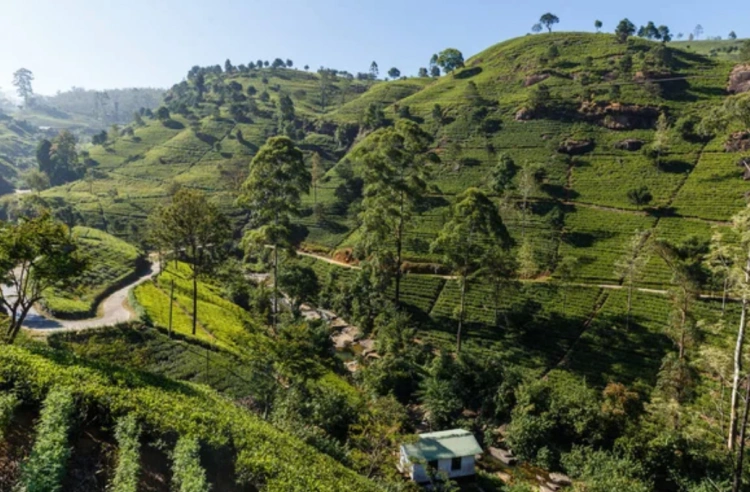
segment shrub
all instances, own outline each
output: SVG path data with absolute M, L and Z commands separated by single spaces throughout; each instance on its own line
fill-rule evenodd
M 75 406 L 74 400 L 70 391 L 62 388 L 52 388 L 44 401 L 40 421 L 37 427 L 37 437 L 30 456 L 28 460 L 22 467 L 21 483 L 25 492 L 55 492 L 61 490 L 62 481 L 65 475 L 67 462 L 71 452 L 68 442 L 68 436 L 71 419 Z
M 140 443 L 139 441 L 141 429 L 137 421 L 134 416 L 128 415 L 118 421 L 115 431 L 115 435 L 118 445 L 117 468 L 116 466 L 115 475 L 109 488 L 110 492 L 137 492 L 138 488 L 138 477 L 140 469 Z
M 18 403 L 17 397 L 11 393 L 0 394 L 0 441 L 3 440 L 4 431 L 12 419 L 13 413 Z
M 199 455 L 200 445 L 197 439 L 192 437 L 181 437 L 177 442 L 174 450 L 173 459 L 173 484 L 174 490 L 181 492 L 202 492 L 210 489 L 203 469 L 200 464 Z

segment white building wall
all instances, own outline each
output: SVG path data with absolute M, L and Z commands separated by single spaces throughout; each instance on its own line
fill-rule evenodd
M 456 478 L 475 475 L 475 464 L 473 456 L 462 457 L 461 468 L 457 470 L 451 470 L 452 460 L 450 459 L 438 460 L 438 471 L 446 473 L 449 478 Z M 420 464 L 413 464 L 409 462 L 408 458 L 403 451 L 400 454 L 399 467 L 401 470 L 407 472 L 412 480 L 419 483 L 429 482 L 429 478 L 424 466 Z

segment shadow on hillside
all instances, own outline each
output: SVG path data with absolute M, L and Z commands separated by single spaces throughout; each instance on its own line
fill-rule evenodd
M 556 199 L 563 200 L 570 200 L 578 198 L 581 195 L 573 189 L 568 189 L 561 185 L 557 184 L 552 184 L 546 183 L 541 186 L 543 192 Z
M 674 174 L 683 174 L 688 172 L 693 169 L 693 165 L 687 162 L 679 160 L 669 160 L 663 162 L 659 165 L 659 169 L 664 172 Z
M 483 72 L 483 68 L 477 66 L 470 68 L 466 68 L 454 74 L 454 79 L 466 79 L 471 78 Z
M 181 130 L 185 128 L 185 125 L 178 121 L 170 119 L 169 119 L 162 122 L 163 126 L 164 126 L 171 129 L 177 130 Z
M 593 246 L 595 242 L 601 238 L 600 236 L 585 232 L 566 232 L 562 237 L 562 241 L 569 245 L 580 248 L 587 248 Z

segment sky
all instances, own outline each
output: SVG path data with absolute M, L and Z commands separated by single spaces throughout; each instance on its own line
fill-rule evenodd
M 699 23 L 707 36 L 726 35 L 733 29 L 739 37 L 750 36 L 750 29 L 743 21 L 750 18 L 750 2 L 736 0 L 724 3 L 722 8 L 704 0 L 635 0 L 616 2 L 593 0 L 373 0 L 2 0 L 0 4 L 0 89 L 11 92 L 12 72 L 23 66 L 35 73 L 34 92 L 48 95 L 74 86 L 95 89 L 130 87 L 169 87 L 183 79 L 192 65 L 223 64 L 228 57 L 235 65 L 259 59 L 290 58 L 298 68 L 308 64 L 313 70 L 321 66 L 352 72 L 366 71 L 375 60 L 383 73 L 395 65 L 404 75 L 415 75 L 419 67 L 427 65 L 431 55 L 447 47 L 459 48 L 467 58 L 503 40 L 527 34 L 543 12 L 551 12 L 561 19 L 555 30 L 572 31 L 593 31 L 596 18 L 604 22 L 604 31 L 611 32 L 621 18 L 627 17 L 638 26 L 652 20 L 686 36 Z

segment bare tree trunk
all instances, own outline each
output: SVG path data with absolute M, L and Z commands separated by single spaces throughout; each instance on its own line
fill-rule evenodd
M 742 370 L 742 352 L 747 313 L 747 294 L 743 290 L 742 299 L 742 306 L 740 323 L 737 338 L 734 356 L 734 369 L 732 387 L 729 428 L 729 432 L 727 444 L 729 450 L 732 451 L 734 447 L 737 428 L 737 405 L 740 375 Z M 746 262 L 745 275 L 745 288 L 750 282 L 750 254 Z
M 727 297 L 728 283 L 729 280 L 727 275 L 724 280 L 723 292 L 722 299 L 722 317 L 725 313 L 725 310 Z
M 746 381 L 745 405 L 744 406 L 743 422 L 740 433 L 740 440 L 733 481 L 732 492 L 739 492 L 742 484 L 742 478 L 745 442 L 746 431 L 748 420 L 748 411 L 750 408 L 750 381 Z
M 174 296 L 174 279 L 171 280 L 170 295 L 169 320 L 168 332 L 170 339 L 172 335 L 173 314 Z
M 463 325 L 464 316 L 465 308 L 465 298 L 466 286 L 467 280 L 465 274 L 462 278 L 461 290 L 460 301 L 460 305 L 459 320 L 457 334 L 457 353 L 459 353 L 461 348 L 461 337 Z
M 276 243 L 274 246 L 274 268 L 273 299 L 273 317 L 272 322 L 273 332 L 276 333 L 277 331 L 278 302 L 278 246 Z
M 397 230 L 397 247 L 396 270 L 395 300 L 395 304 L 398 304 L 400 299 L 400 288 L 402 272 L 401 273 L 402 259 L 402 250 L 403 220 L 404 200 L 403 193 L 401 193 L 400 214 Z
M 198 314 L 197 301 L 198 286 L 197 285 L 197 276 L 194 272 L 193 277 L 193 310 L 192 331 L 192 335 L 195 336 L 197 331 L 197 318 Z

